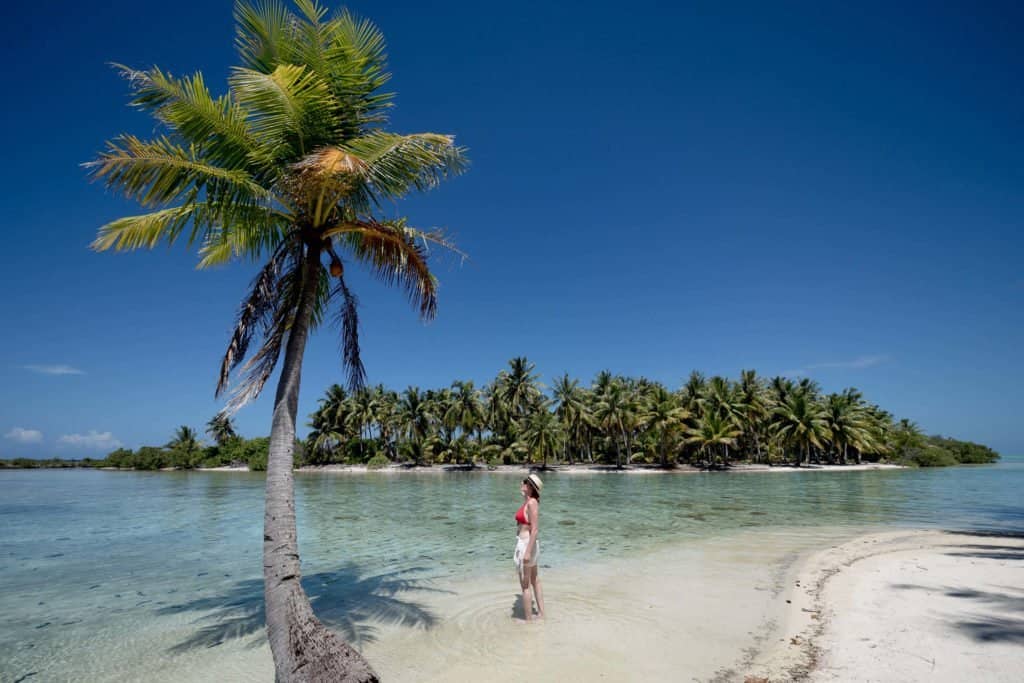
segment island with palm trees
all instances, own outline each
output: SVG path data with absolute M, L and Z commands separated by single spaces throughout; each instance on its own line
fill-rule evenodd
M 761 378 L 753 371 L 743 371 L 737 380 L 693 372 L 681 388 L 673 392 L 657 381 L 599 373 L 588 388 L 566 374 L 556 380 L 548 395 L 542 390 L 533 364 L 519 356 L 482 389 L 464 380 L 438 390 L 409 387 L 400 392 L 376 385 L 349 392 L 337 384 L 329 387 L 310 419 L 310 433 L 305 444 L 306 465 L 393 463 L 494 466 L 504 465 L 549 466 L 553 464 L 624 468 L 641 464 L 669 469 L 682 465 L 713 468 L 740 462 L 768 465 L 839 465 L 881 461 L 924 466 L 992 462 L 999 456 L 984 446 L 924 435 L 913 422 L 895 418 L 853 389 L 825 395 L 811 379 Z
M 328 387 L 308 422 L 309 436 L 296 442 L 296 467 L 304 471 L 342 469 L 364 471 L 386 469 L 490 470 L 527 467 L 587 471 L 676 471 L 822 467 L 845 469 L 866 463 L 927 467 L 995 462 L 1000 455 L 984 445 L 924 434 L 911 420 L 897 419 L 852 388 L 826 395 L 812 379 L 762 378 L 753 370 L 744 370 L 736 380 L 693 372 L 681 388 L 673 392 L 659 382 L 599 373 L 588 388 L 566 374 L 558 378 L 548 393 L 540 383 L 533 364 L 518 356 L 488 384 L 478 389 L 472 380 L 455 380 L 448 388 L 392 390 L 380 385 L 349 391 L 337 383 Z M 205 429 L 212 443 L 204 445 L 195 429 L 182 425 L 166 445 L 116 450 L 103 459 L 91 460 L 86 466 L 138 469 L 265 469 L 269 442 L 266 438 L 246 439 L 236 433 L 231 417 L 221 412 L 210 420 Z

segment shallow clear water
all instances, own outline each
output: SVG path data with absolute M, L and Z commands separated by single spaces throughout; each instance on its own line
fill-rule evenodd
M 0 471 L 0 577 L 0 681 L 12 681 L 36 671 L 29 681 L 174 679 L 173 671 L 201 672 L 210 660 L 210 649 L 244 642 L 248 648 L 261 646 L 261 543 L 263 476 L 255 473 L 150 473 L 87 471 Z M 1010 459 L 1000 465 L 906 471 L 727 473 L 622 476 L 615 474 L 548 474 L 542 504 L 542 567 L 562 569 L 614 562 L 671 547 L 737 537 L 800 550 L 868 529 L 896 526 L 1024 531 L 1024 459 Z M 428 629 L 436 625 L 439 617 L 395 597 L 404 591 L 456 584 L 462 578 L 508 574 L 520 475 L 487 473 L 300 474 L 295 477 L 304 581 L 319 614 L 355 642 L 373 642 L 380 621 Z

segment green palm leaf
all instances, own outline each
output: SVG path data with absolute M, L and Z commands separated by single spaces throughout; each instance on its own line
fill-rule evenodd
M 270 193 L 243 170 L 224 168 L 203 157 L 200 151 L 193 145 L 186 149 L 164 136 L 147 142 L 129 134 L 108 143 L 107 151 L 100 154 L 98 159 L 85 165 L 94 179 L 102 180 L 109 189 L 117 190 L 144 206 L 155 206 L 184 198 L 194 198 L 201 192 L 205 192 L 208 200 L 229 203 L 270 197 Z

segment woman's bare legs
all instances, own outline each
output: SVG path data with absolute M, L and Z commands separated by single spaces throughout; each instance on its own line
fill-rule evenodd
M 522 605 L 525 621 L 531 621 L 532 617 L 533 606 L 530 575 L 531 577 L 531 569 L 524 566 L 519 574 L 519 576 L 522 592 Z M 536 566 L 532 570 L 534 575 L 536 572 Z
M 539 618 L 544 618 L 544 610 L 543 595 L 538 574 L 538 565 L 534 565 L 529 568 L 529 582 L 532 588 L 536 600 Z

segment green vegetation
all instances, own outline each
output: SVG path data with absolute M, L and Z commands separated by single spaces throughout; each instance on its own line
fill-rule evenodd
M 0 469 L 54 469 L 77 468 L 89 468 L 102 466 L 103 461 L 90 458 L 78 460 L 70 460 L 54 458 L 46 459 L 39 459 L 25 458 L 21 457 L 8 460 L 0 460 Z
M 332 384 L 310 418 L 311 433 L 295 446 L 295 465 L 364 464 L 375 470 L 399 461 L 418 465 L 455 464 L 493 467 L 504 464 L 588 463 L 605 465 L 634 464 L 721 466 L 737 461 L 772 464 L 837 464 L 881 460 L 910 466 L 927 467 L 993 463 L 1000 455 L 988 446 L 946 437 L 924 435 L 912 421 L 892 419 L 890 414 L 869 403 L 854 389 L 822 396 L 815 382 L 805 379 L 795 382 L 777 377 L 765 382 L 752 371 L 744 371 L 738 382 L 693 373 L 681 389 L 674 392 L 656 382 L 599 374 L 588 389 L 566 375 L 557 380 L 549 398 L 544 395 L 529 362 L 520 357 L 481 391 L 470 381 L 455 381 L 450 388 L 423 391 L 411 386 L 401 394 L 379 386 L 351 392 Z M 110 467 L 145 470 L 232 466 L 265 471 L 269 448 L 269 437 L 246 439 L 238 435 L 230 418 L 220 413 L 206 425 L 213 444 L 203 445 L 193 429 L 182 425 L 167 445 L 115 450 L 103 459 L 66 460 L 0 459 L 0 468 Z
M 390 465 L 390 461 L 386 456 L 379 454 L 372 457 L 367 463 L 367 469 L 381 469 Z
M 735 461 L 774 464 L 837 464 L 885 460 L 919 467 L 994 462 L 999 454 L 985 446 L 936 436 L 926 437 L 908 420 L 895 421 L 890 413 L 866 401 L 856 388 L 825 395 L 812 379 L 761 378 L 752 370 L 743 371 L 737 381 L 693 372 L 681 388 L 674 392 L 657 382 L 599 373 L 588 388 L 566 375 L 556 381 L 549 398 L 538 383 L 534 365 L 524 358 L 515 358 L 482 390 L 469 381 L 454 381 L 450 387 L 424 390 L 412 386 L 400 393 L 380 386 L 349 392 L 337 384 L 330 387 L 309 419 L 312 430 L 307 438 L 308 462 L 355 464 L 382 457 L 417 465 L 444 464 L 536 464 L 584 462 L 622 467 L 632 464 L 657 464 L 666 468 L 682 463 L 707 467 L 724 467 Z
M 999 459 L 999 454 L 989 447 L 980 444 L 939 436 L 925 436 L 915 424 L 907 420 L 901 420 L 893 430 L 893 446 L 897 461 L 905 465 L 925 467 L 934 467 L 964 464 L 981 464 L 992 463 Z
M 246 439 L 233 434 L 222 442 L 207 446 L 199 442 L 194 431 L 185 426 L 178 428 L 174 440 L 164 447 L 144 446 L 136 450 L 121 448 L 109 454 L 105 460 L 97 461 L 95 466 L 145 470 L 170 469 L 193 469 L 199 467 L 245 466 L 254 471 L 264 471 L 266 467 L 269 439 L 265 437 Z

